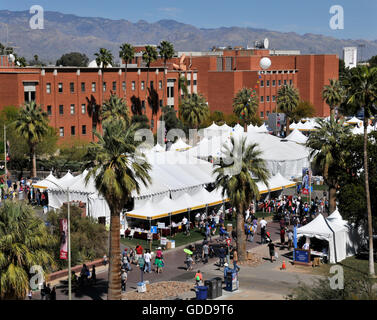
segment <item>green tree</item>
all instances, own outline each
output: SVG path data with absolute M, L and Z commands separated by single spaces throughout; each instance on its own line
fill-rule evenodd
M 110 98 L 104 102 L 104 103 L 101 109 L 101 118 L 103 122 L 108 121 L 112 121 L 116 119 L 120 119 L 124 120 L 127 125 L 130 121 L 130 118 L 128 108 L 126 101 L 121 98 L 120 98 L 114 94 L 111 94 Z
M 330 116 L 333 117 L 335 112 L 336 107 L 340 106 L 344 98 L 344 91 L 339 80 L 334 79 L 330 79 L 330 83 L 329 85 L 325 85 L 322 94 L 322 96 L 326 103 L 329 105 L 330 109 Z
M 237 92 L 237 93 L 233 100 L 233 111 L 236 116 L 243 122 L 245 132 L 247 132 L 247 126 L 252 120 L 255 116 L 259 103 L 258 97 L 256 94 L 254 95 L 251 89 L 244 88 Z
M 298 90 L 292 86 L 286 85 L 281 87 L 278 91 L 278 95 L 276 101 L 277 104 L 280 112 L 285 113 L 287 119 L 286 122 L 286 136 L 288 136 L 290 131 L 289 129 L 290 123 L 290 119 L 292 118 L 293 114 L 299 103 L 300 99 Z
M 41 143 L 43 139 L 48 133 L 49 128 L 48 123 L 48 118 L 46 113 L 33 101 L 26 103 L 24 107 L 20 111 L 19 117 L 16 121 L 16 130 L 27 142 L 29 147 L 30 157 L 32 165 L 32 171 L 31 173 L 34 178 L 37 175 L 36 170 L 36 147 Z
M 295 109 L 292 115 L 292 121 L 298 122 L 305 118 L 312 118 L 315 114 L 315 108 L 310 102 L 304 101 L 300 101 L 298 105 Z
M 165 128 L 167 132 L 172 129 L 184 129 L 183 123 L 178 119 L 177 114 L 177 110 L 173 109 L 175 108 L 170 106 L 166 106 L 162 108 L 163 117 L 161 114 L 160 119 L 161 121 L 165 121 Z
M 112 53 L 108 49 L 102 48 L 101 47 L 99 52 L 94 54 L 96 58 L 96 61 L 97 65 L 101 70 L 101 81 L 100 90 L 102 98 L 101 100 L 103 104 L 104 98 L 104 89 L 103 91 L 104 84 L 103 80 L 104 74 L 104 69 L 113 64 L 113 57 Z
M 368 142 L 368 137 L 367 128 L 371 117 L 377 115 L 377 109 L 376 105 L 377 97 L 377 68 L 371 68 L 364 66 L 358 66 L 358 67 L 351 69 L 347 77 L 343 79 L 342 83 L 345 88 L 345 92 L 346 97 L 343 110 L 349 114 L 353 115 L 362 110 L 364 111 L 364 119 L 363 123 L 364 127 L 364 163 L 365 185 L 368 219 L 369 249 L 369 271 L 371 276 L 375 276 L 373 249 L 373 235 L 372 216 L 369 183 L 368 160 L 368 152 L 367 148 Z
M 145 48 L 145 51 L 143 51 L 142 56 L 142 58 L 146 65 L 147 69 L 147 80 L 146 87 L 145 102 L 147 105 L 148 101 L 148 97 L 149 79 L 149 71 L 151 63 L 152 63 L 157 60 L 158 54 L 157 49 L 153 46 L 148 46 L 148 44 Z
M 135 114 L 134 114 L 131 119 L 131 123 L 138 126 L 139 129 L 150 129 L 149 121 L 148 117 L 144 114 L 143 115 Z
M 179 105 L 181 104 L 181 100 L 187 98 L 188 94 L 188 84 L 187 80 L 184 76 L 180 76 L 178 80 L 178 85 L 179 99 Z M 181 90 L 182 90 L 183 96 L 182 98 L 181 94 Z
M 329 187 L 329 207 L 331 214 L 336 208 L 336 190 L 338 189 L 340 182 L 339 170 L 344 162 L 344 154 L 347 149 L 345 142 L 346 137 L 350 134 L 350 128 L 343 125 L 344 121 L 336 121 L 332 118 L 328 121 L 321 119 L 316 119 L 319 127 L 317 131 L 312 132 L 307 141 L 307 147 L 310 148 L 310 156 L 313 160 L 313 163 L 315 167 L 319 168 L 326 183 Z
M 179 114 L 180 118 L 186 126 L 192 129 L 194 128 L 198 129 L 201 124 L 206 121 L 209 116 L 209 108 L 207 103 L 204 97 L 201 95 L 195 94 L 188 95 L 185 99 L 183 99 L 179 107 Z
M 135 49 L 132 45 L 128 43 L 125 43 L 120 46 L 119 57 L 124 61 L 125 65 L 125 81 L 127 84 L 126 79 L 128 67 L 126 66 L 134 59 L 135 55 Z M 127 96 L 127 90 L 125 90 L 125 100 Z
M 134 136 L 137 125 L 127 126 L 123 120 L 113 120 L 115 121 L 105 123 L 103 127 L 103 135 L 96 134 L 99 142 L 90 144 L 87 157 L 90 161 L 85 166 L 89 171 L 86 177 L 87 183 L 92 176 L 98 191 L 106 200 L 109 206 L 111 214 L 110 223 L 110 253 L 108 300 L 120 300 L 121 296 L 120 261 L 120 213 L 131 198 L 134 191 L 139 192 L 141 183 L 145 185 L 151 182 L 149 171 L 151 167 L 143 154 L 139 155 L 136 151 L 138 144 L 134 139 Z
M 163 59 L 164 63 L 164 67 L 166 70 L 167 65 L 167 61 L 171 59 L 174 56 L 175 52 L 173 44 L 167 41 L 162 41 L 158 47 L 160 57 Z M 163 99 L 163 104 L 165 104 L 165 98 L 166 76 L 165 72 L 164 72 Z
M 217 188 L 222 190 L 222 195 L 230 199 L 231 207 L 236 208 L 237 220 L 237 248 L 240 262 L 246 260 L 246 239 L 244 230 L 245 216 L 245 212 L 252 202 L 260 197 L 259 190 L 257 184 L 260 180 L 268 186 L 269 173 L 266 167 L 264 160 L 260 158 L 261 154 L 257 144 L 247 144 L 247 139 L 244 137 L 235 139 L 234 137 L 231 137 L 231 145 L 224 145 L 225 153 L 225 158 L 220 164 L 215 166 L 213 173 L 216 178 L 215 184 Z
M 373 68 L 376 67 L 377 67 L 377 54 L 376 56 L 372 56 L 369 60 L 369 67 Z
M 51 252 L 53 244 L 53 239 L 47 231 L 44 222 L 35 216 L 33 208 L 23 202 L 17 202 L 5 201 L 0 208 L 0 299 L 24 300 L 29 289 L 30 271 L 31 267 L 35 265 L 40 265 L 44 272 L 49 271 L 55 264 Z
M 89 58 L 84 54 L 77 52 L 70 52 L 72 53 L 67 53 L 62 55 L 61 58 L 56 61 L 56 66 L 68 66 L 83 67 L 87 67 L 89 63 Z

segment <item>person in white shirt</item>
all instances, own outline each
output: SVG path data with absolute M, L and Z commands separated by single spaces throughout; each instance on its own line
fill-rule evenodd
M 145 270 L 143 271 L 150 273 L 151 273 L 151 259 L 152 257 L 150 252 L 149 249 L 147 249 L 145 255 L 144 253 L 145 266 Z
M 303 250 L 309 250 L 310 248 L 310 246 L 308 242 L 306 242 L 303 246 L 303 248 L 302 246 Z
M 262 244 L 265 243 L 266 239 L 266 230 L 267 222 L 268 221 L 264 220 L 264 216 L 260 222 L 261 232 L 261 242 Z

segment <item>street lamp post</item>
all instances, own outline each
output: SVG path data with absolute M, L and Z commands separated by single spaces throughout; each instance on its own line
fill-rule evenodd
M 69 192 L 69 188 L 68 186 L 66 190 L 59 185 L 52 181 L 48 179 L 44 180 L 52 183 L 58 187 L 58 188 L 67 193 L 67 221 L 68 227 L 67 225 L 68 231 L 68 243 L 67 247 L 68 251 L 68 300 L 72 300 L 72 293 L 71 272 L 71 241 L 70 220 L 70 205 Z

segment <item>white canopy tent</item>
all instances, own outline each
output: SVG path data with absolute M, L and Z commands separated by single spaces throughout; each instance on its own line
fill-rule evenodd
M 363 126 L 363 121 L 362 121 L 359 119 L 355 117 L 354 117 L 349 120 L 345 122 L 348 124 L 362 126 Z
M 352 256 L 356 253 L 358 246 L 358 242 L 353 231 L 346 221 L 343 221 L 339 213 L 333 212 L 334 216 L 326 218 L 320 213 L 315 219 L 308 224 L 297 229 L 297 237 L 299 238 L 303 236 L 311 238 L 315 238 L 328 241 L 329 243 L 329 250 L 328 254 L 330 263 L 336 263 L 341 261 L 350 256 Z
M 301 144 L 305 144 L 307 142 L 308 138 L 298 130 L 296 129 L 294 129 L 286 138 L 286 140 L 295 142 Z
M 170 150 L 171 151 L 183 151 L 188 149 L 192 147 L 191 146 L 187 144 L 180 138 L 177 141 L 171 145 Z

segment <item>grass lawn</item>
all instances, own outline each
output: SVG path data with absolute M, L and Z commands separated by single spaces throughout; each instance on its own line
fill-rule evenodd
M 350 276 L 354 276 L 359 277 L 363 275 L 368 275 L 369 273 L 369 261 L 366 259 L 359 259 L 355 257 L 350 257 L 337 264 L 338 265 L 343 267 L 345 278 L 348 274 Z M 313 268 L 313 273 L 316 274 L 326 276 L 331 276 L 330 272 L 329 272 L 332 265 L 333 264 L 323 264 L 319 267 Z M 377 270 L 377 263 L 375 263 L 375 270 Z
M 318 185 L 314 184 L 313 186 L 313 190 L 318 191 L 328 191 L 329 187 L 328 186 L 324 184 L 325 185 Z
M 194 242 L 204 239 L 204 235 L 199 229 L 195 228 L 191 231 L 189 236 L 187 236 L 182 232 L 177 233 L 174 237 L 167 236 L 167 240 L 175 240 L 175 248 L 183 245 L 187 245 Z M 121 242 L 124 246 L 135 248 L 138 243 L 144 248 L 150 248 L 150 241 L 139 239 L 121 238 Z M 258 212 L 255 214 L 257 218 L 268 217 L 273 216 L 273 213 L 268 213 Z M 152 250 L 154 250 L 161 246 L 159 240 L 154 240 L 152 244 Z M 226 229 L 227 224 L 232 223 L 234 229 L 236 226 L 236 220 L 234 217 L 232 221 L 226 220 L 224 224 Z M 218 235 L 219 230 L 217 229 L 215 235 Z

